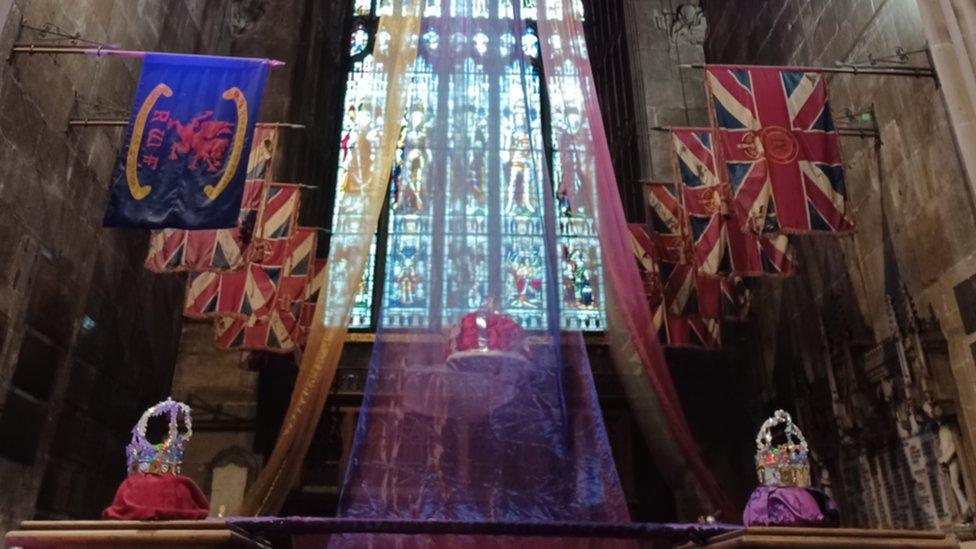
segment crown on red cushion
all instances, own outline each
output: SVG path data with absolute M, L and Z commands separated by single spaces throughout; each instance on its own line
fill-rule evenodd
M 510 354 L 524 360 L 528 355 L 523 328 L 512 317 L 502 314 L 494 308 L 493 304 L 490 300 L 478 310 L 464 315 L 452 329 L 447 348 L 448 360 L 473 353 L 483 353 Z

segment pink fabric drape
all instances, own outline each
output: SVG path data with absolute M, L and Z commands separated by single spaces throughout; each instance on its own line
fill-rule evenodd
M 568 199 L 577 202 L 577 207 L 597 212 L 601 250 L 608 291 L 608 333 L 614 358 L 635 412 L 658 464 L 681 497 L 698 499 L 699 512 L 721 512 L 721 516 L 728 519 L 734 516 L 733 507 L 706 466 L 691 433 L 670 375 L 663 351 L 654 329 L 642 282 L 630 244 L 630 238 L 609 150 L 582 26 L 583 9 L 578 0 L 538 0 L 538 23 L 542 54 L 550 96 L 565 103 L 563 110 L 571 115 L 578 108 L 581 130 L 553 136 L 553 141 L 575 151 L 574 163 L 588 176 L 583 186 L 594 185 L 595 192 L 578 191 Z M 668 455 L 670 448 L 676 448 L 678 455 Z M 596 204 L 586 204 L 594 195 Z

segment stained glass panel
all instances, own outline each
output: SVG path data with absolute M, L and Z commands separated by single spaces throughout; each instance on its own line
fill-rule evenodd
M 341 131 L 339 159 L 337 169 L 337 185 L 332 227 L 332 246 L 342 247 L 345 241 L 352 241 L 364 230 L 363 186 L 367 184 L 368 168 L 375 157 L 374 144 L 378 141 L 376 137 L 382 129 L 382 120 L 374 117 L 374 102 L 385 95 L 386 79 L 383 67 L 377 64 L 372 55 L 366 55 L 353 63 L 347 79 L 344 114 Z M 356 294 L 349 321 L 349 328 L 366 328 L 371 327 L 373 283 L 375 267 L 375 237 L 364 275 Z M 362 47 L 358 54 L 365 53 L 369 38 L 364 25 L 354 28 L 350 54 L 357 54 L 357 43 L 355 33 L 361 30 L 365 34 L 361 38 Z M 340 275 L 350 268 L 342 257 L 337 257 L 329 268 L 334 280 L 343 279 Z M 350 290 L 333 283 L 329 290 L 339 295 Z
M 567 141 L 552 144 L 552 157 L 544 157 L 543 117 L 562 134 L 578 132 L 584 123 L 581 98 L 550 89 L 548 112 L 542 110 L 542 80 L 523 55 L 537 62 L 541 45 L 532 25 L 520 36 L 483 27 L 517 15 L 530 20 L 538 10 L 535 0 L 521 0 L 517 10 L 510 0 L 422 0 L 426 27 L 421 31 L 420 54 L 411 72 L 401 138 L 390 182 L 390 197 L 386 235 L 374 244 L 367 270 L 357 294 L 350 327 L 371 327 L 376 249 L 385 250 L 383 323 L 389 328 L 440 328 L 454 324 L 460 316 L 483 305 L 490 295 L 501 296 L 498 306 L 528 329 L 544 329 L 546 314 L 544 227 L 547 193 L 554 193 L 560 242 L 557 254 L 562 329 L 599 331 L 604 328 L 604 290 L 599 246 L 593 219 L 588 216 L 596 196 L 581 196 L 587 174 L 594 173 Z M 380 128 L 365 97 L 381 97 L 386 84 L 382 67 L 375 66 L 369 47 L 380 53 L 389 45 L 389 36 L 377 35 L 371 47 L 368 26 L 358 19 L 350 33 L 349 52 L 354 61 L 348 79 L 338 172 L 333 239 L 340 239 L 361 229 L 361 166 L 371 159 Z M 387 15 L 401 8 L 395 0 L 353 0 L 357 15 Z M 438 48 L 469 52 L 464 65 L 452 67 L 437 62 Z M 453 27 L 438 24 L 438 17 L 472 17 L 469 32 L 438 33 Z M 454 92 L 477 98 L 463 111 L 450 100 Z M 573 66 L 561 67 L 554 81 L 572 76 Z M 546 188 L 548 165 L 554 187 Z M 545 5 L 551 10 L 562 2 L 549 1 Z M 557 42 L 543 47 L 562 48 Z M 444 237 L 434 243 L 434 233 Z
M 500 92 L 501 105 L 500 130 L 501 139 L 499 157 L 501 179 L 499 187 L 503 190 L 501 217 L 504 267 L 503 278 L 503 311 L 517 319 L 527 329 L 546 329 L 546 307 L 544 287 L 546 283 L 544 238 L 545 204 L 543 197 L 545 182 L 541 117 L 541 90 L 540 77 L 534 71 L 523 76 L 521 61 L 515 60 L 507 65 L 501 79 Z
M 363 277 L 355 297 L 351 310 L 350 319 L 348 324 L 349 328 L 369 328 L 372 324 L 373 296 L 375 264 L 376 250 L 376 239 L 374 236 Z
M 489 256 L 490 173 L 488 161 L 491 142 L 489 103 L 491 96 L 491 80 L 483 64 L 470 58 L 450 77 L 448 93 L 448 109 L 449 123 L 448 152 L 453 161 L 448 163 L 447 181 L 463 181 L 463 184 L 447 185 L 445 221 L 445 239 L 449 255 L 445 257 L 442 324 L 451 325 L 464 315 L 482 306 L 489 295 L 490 273 L 487 264 Z M 467 108 L 458 108 L 453 100 L 459 94 L 473 98 L 473 101 L 466 101 Z M 487 52 L 487 47 L 479 50 L 477 38 L 474 47 L 477 57 L 483 57 Z
M 550 121 L 560 138 L 553 146 L 553 179 L 556 190 L 556 205 L 558 211 L 561 249 L 560 256 L 561 296 L 561 322 L 563 329 L 580 330 L 603 330 L 605 326 L 604 295 L 599 242 L 595 229 L 595 221 L 587 213 L 595 211 L 596 196 L 582 191 L 587 188 L 595 189 L 597 185 L 584 185 L 586 178 L 596 173 L 595 167 L 585 164 L 593 155 L 580 154 L 579 144 L 584 141 L 571 138 L 583 130 L 587 122 L 583 112 L 583 101 L 578 92 L 578 87 L 570 85 L 577 78 L 574 65 L 566 62 L 552 79 L 556 82 L 567 81 L 562 93 L 550 94 Z
M 357 56 L 364 52 L 368 45 L 369 35 L 363 22 L 357 22 L 350 36 L 350 56 L 353 57 Z
M 430 283 L 431 253 L 430 244 L 433 198 L 429 189 L 435 165 L 432 155 L 430 131 L 437 115 L 438 80 L 426 58 L 432 52 L 423 50 L 408 75 L 409 81 L 407 108 L 395 165 L 391 179 L 390 190 L 389 229 L 387 241 L 387 268 L 383 317 L 385 326 L 392 328 L 424 327 L 430 324 Z
M 372 0 L 354 0 L 354 14 L 361 16 L 366 16 L 370 15 Z

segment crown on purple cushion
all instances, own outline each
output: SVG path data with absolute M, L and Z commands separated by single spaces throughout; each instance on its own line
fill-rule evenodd
M 184 452 L 184 445 L 192 436 L 191 408 L 183 403 L 167 398 L 146 410 L 132 431 L 132 439 L 126 450 L 128 469 L 130 473 L 157 474 L 179 474 Z M 165 415 L 169 415 L 169 428 L 167 438 L 158 444 L 151 443 L 146 437 L 147 424 L 150 418 Z M 185 432 L 180 432 L 178 422 L 181 411 Z
M 789 414 L 783 410 L 777 410 L 774 415 L 765 421 L 756 438 L 757 453 L 755 458 L 759 481 L 764 485 L 805 487 L 811 485 L 807 443 L 798 427 L 794 425 Z M 773 446 L 772 428 L 783 424 L 786 442 Z

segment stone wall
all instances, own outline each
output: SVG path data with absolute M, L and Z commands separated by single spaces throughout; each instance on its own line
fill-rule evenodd
M 68 128 L 68 118 L 103 115 L 125 117 L 139 75 L 139 61 L 108 58 L 17 54 L 0 66 L 0 210 L 0 355 L 0 533 L 26 518 L 95 518 L 108 503 L 124 473 L 123 449 L 131 428 L 145 407 L 168 395 L 180 338 L 180 314 L 184 277 L 154 275 L 143 270 L 147 232 L 101 229 L 108 184 L 122 135 L 121 128 Z M 306 1 L 228 0 L 72 0 L 0 0 L 0 51 L 6 59 L 14 43 L 41 43 L 48 37 L 28 28 L 50 25 L 88 40 L 135 49 L 297 59 Z M 292 106 L 292 81 L 303 84 L 303 66 L 289 65 L 271 75 L 261 118 L 286 119 Z
M 830 482 L 849 525 L 943 528 L 965 516 L 965 498 L 972 502 L 973 442 L 976 431 L 976 375 L 972 356 L 973 327 L 965 328 L 963 320 L 976 304 L 968 281 L 976 270 L 976 224 L 973 203 L 952 137 L 942 95 L 931 78 L 835 75 L 830 79 L 832 108 L 841 125 L 854 123 L 843 119 L 845 109 L 856 114 L 873 108 L 881 139 L 842 139 L 851 214 L 859 228 L 847 237 L 800 237 L 794 239 L 799 271 L 791 279 L 754 282 L 755 314 L 754 327 L 760 351 L 744 368 L 760 379 L 751 397 L 762 407 L 784 406 L 797 414 L 817 455 L 821 480 Z M 709 62 L 831 67 L 836 62 L 866 62 L 870 58 L 926 48 L 926 39 L 915 0 L 789 0 L 785 1 L 707 0 L 704 5 L 709 29 L 704 51 Z M 927 65 L 925 53 L 908 55 L 908 65 Z M 961 465 L 962 481 L 951 471 L 954 463 Z M 955 498 L 953 486 L 970 494 Z M 956 456 L 945 452 L 954 441 Z M 938 459 L 950 462 L 940 469 Z

